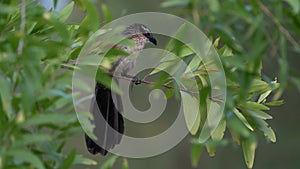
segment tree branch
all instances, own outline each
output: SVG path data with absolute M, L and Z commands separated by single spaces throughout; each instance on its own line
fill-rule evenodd
M 278 28 L 279 30 L 287 39 L 293 46 L 298 48 L 300 47 L 296 40 L 291 36 L 289 32 L 280 22 L 270 11 L 262 2 L 259 1 L 261 0 L 257 0 L 257 4 L 258 3 L 260 8 L 273 22 Z
M 17 54 L 20 55 L 22 54 L 24 45 L 24 40 L 23 36 L 25 36 L 25 32 L 26 16 L 26 0 L 22 0 L 21 3 L 21 21 L 20 28 L 21 36 L 22 36 L 19 41 L 18 45 Z

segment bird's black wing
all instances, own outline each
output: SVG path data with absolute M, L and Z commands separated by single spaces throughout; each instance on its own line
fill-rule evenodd
M 94 133 L 98 139 L 97 141 L 92 140 L 90 137 L 85 134 L 86 145 L 90 153 L 95 154 L 99 153 L 103 155 L 107 155 L 107 150 L 111 149 L 117 144 L 119 144 L 123 133 L 124 133 L 124 121 L 120 111 L 122 111 L 122 105 L 121 101 L 120 96 L 112 92 L 111 90 L 99 83 L 96 83 L 95 92 L 95 97 L 92 101 L 90 110 L 94 117 L 95 124 L 96 128 L 94 129 Z M 97 119 L 101 118 L 101 115 L 107 123 L 103 123 L 103 121 Z M 114 100 L 113 98 L 114 95 Z

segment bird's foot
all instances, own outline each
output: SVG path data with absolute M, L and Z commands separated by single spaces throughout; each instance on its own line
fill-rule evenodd
M 136 85 L 138 85 L 142 83 L 141 79 L 137 78 L 139 77 L 134 76 L 134 78 L 133 76 L 131 81 Z

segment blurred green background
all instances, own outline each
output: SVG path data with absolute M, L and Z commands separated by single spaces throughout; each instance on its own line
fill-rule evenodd
M 267 121 L 275 132 L 277 137 L 276 143 L 271 143 L 260 135 L 253 168 L 260 169 L 272 168 L 277 169 L 290 169 L 299 168 L 300 164 L 300 151 L 299 113 L 298 108 L 300 101 L 300 30 L 300 0 L 294 0 L 163 0 L 157 1 L 135 0 L 108 0 L 98 1 L 94 0 L 92 5 L 88 3 L 79 4 L 87 0 L 73 0 L 77 3 L 69 18 L 64 18 L 68 13 L 56 14 L 72 1 L 52 0 L 40 0 L 41 5 L 51 12 L 46 12 L 32 1 L 2 0 L 0 4 L 0 81 L 1 85 L 0 124 L 0 168 L 94 168 L 109 169 L 102 166 L 103 162 L 109 166 L 109 161 L 113 161 L 115 156 L 102 157 L 90 155 L 86 149 L 83 132 L 75 116 L 73 108 L 70 88 L 72 72 L 61 68 L 65 62 L 78 56 L 82 46 L 92 32 L 105 23 L 123 16 L 139 12 L 161 12 L 173 14 L 188 20 L 197 26 L 213 41 L 220 37 L 219 47 L 225 46 L 232 51 L 234 57 L 252 64 L 256 59 L 263 60 L 262 76 L 265 81 L 270 81 L 278 78 L 281 87 L 270 96 L 275 100 L 283 98 L 284 104 L 278 107 L 273 107 L 267 112 L 274 118 Z M 214 169 L 227 168 L 236 169 L 247 168 L 243 155 L 242 148 L 232 141 L 230 133 L 226 130 L 225 137 L 230 143 L 226 146 L 218 146 L 215 157 L 210 157 L 204 148 L 197 167 L 192 167 L 191 158 L 192 145 L 191 140 L 192 136 L 188 136 L 179 144 L 171 150 L 158 156 L 142 159 L 126 159 L 119 157 L 112 168 L 118 169 L 128 162 L 129 169 L 190 169 L 194 168 L 205 169 Z M 88 21 L 84 20 L 86 14 L 81 6 L 87 6 L 89 12 L 94 13 L 91 9 L 98 9 L 99 19 L 95 16 Z M 27 3 L 26 10 L 25 27 L 22 31 L 22 6 L 20 2 Z M 243 62 L 234 62 L 233 67 L 241 68 Z M 238 80 L 243 81 L 243 76 L 239 76 Z M 58 3 L 53 11 L 54 2 Z M 98 19 L 101 24 L 93 21 Z M 92 159 L 98 163 L 93 162 L 87 158 Z
M 300 134 L 299 130 L 300 112 L 298 108 L 300 101 L 300 91 L 294 84 L 288 83 L 286 89 L 283 93 L 282 98 L 285 102 L 282 106 L 273 108 L 268 112 L 274 117 L 269 122 L 277 136 L 277 143 L 267 143 L 262 137 L 259 141 L 259 145 L 256 154 L 254 168 L 259 169 L 273 168 L 274 169 L 292 169 L 300 167 L 300 162 L 298 159 L 300 156 Z M 143 159 L 129 159 L 129 165 L 131 169 L 141 169 L 139 168 L 151 169 L 155 168 L 162 169 L 185 169 L 192 168 L 190 155 L 191 151 L 190 137 L 188 136 L 180 144 L 169 151 L 161 155 L 155 157 Z M 167 8 L 163 8 L 161 4 L 166 1 L 161 0 L 155 1 L 131 0 L 127 1 L 119 0 L 109 0 L 105 2 L 110 10 L 114 19 L 126 15 L 141 12 L 160 12 L 178 14 L 194 23 L 189 14 L 185 14 L 183 11 L 178 12 L 185 7 L 179 6 Z M 218 148 L 216 156 L 211 158 L 205 150 L 202 155 L 197 168 L 202 169 L 217 169 L 226 168 L 235 169 L 246 168 L 242 154 L 241 148 L 233 144 L 227 146 Z M 266 54 L 263 64 L 263 73 L 270 77 L 279 77 L 280 71 L 279 59 L 280 55 L 279 51 L 275 51 L 275 56 L 270 52 Z M 207 6 L 202 9 L 198 9 L 200 14 L 205 13 L 199 21 L 208 22 L 210 17 L 216 17 L 211 20 L 211 24 L 218 23 L 227 23 L 232 21 L 232 18 L 217 18 L 218 14 L 226 13 L 224 8 L 232 8 L 221 3 L 227 2 L 219 1 L 219 11 L 215 12 L 209 11 Z M 288 44 L 287 55 L 288 65 L 291 70 L 300 72 L 300 54 L 295 52 L 292 46 Z M 293 10 L 286 1 L 263 1 L 265 5 L 271 8 L 280 3 L 288 10 Z M 72 146 L 84 145 L 84 141 L 81 135 L 73 139 L 78 142 L 72 142 Z M 77 15 L 75 11 L 69 22 L 75 22 L 82 17 L 79 10 Z M 272 22 L 267 26 L 270 32 L 276 31 L 278 28 Z M 80 148 L 83 154 L 89 155 L 84 146 Z M 235 37 L 239 40 L 243 39 L 243 35 L 237 33 Z M 292 36 L 299 41 L 299 34 L 292 33 Z M 89 156 L 96 160 L 103 160 L 103 157 L 97 156 L 98 157 Z M 271 22 L 269 18 L 264 18 L 264 22 Z M 113 168 L 120 168 L 120 162 Z M 250 47 L 253 42 L 249 41 L 248 44 Z M 246 5 L 251 2 L 246 2 L 241 5 Z M 300 6 L 299 1 L 294 4 Z M 299 23 L 296 29 L 300 30 Z M 218 34 L 209 37 L 218 37 Z M 100 8 L 101 1 L 97 3 Z M 203 32 L 205 26 L 201 25 Z M 208 1 L 200 0 L 198 0 L 205 3 Z M 274 43 L 279 43 L 275 38 Z M 245 29 L 249 29 L 250 25 Z M 297 15 L 300 15 L 299 10 Z M 224 27 L 229 26 L 224 24 Z M 267 29 L 265 28 L 257 28 L 260 29 Z M 267 46 L 272 45 L 268 43 Z M 236 3 L 242 3 L 237 1 Z

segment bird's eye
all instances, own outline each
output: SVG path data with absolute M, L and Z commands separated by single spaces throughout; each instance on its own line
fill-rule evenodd
M 144 33 L 143 35 L 147 37 L 150 37 L 150 33 Z

